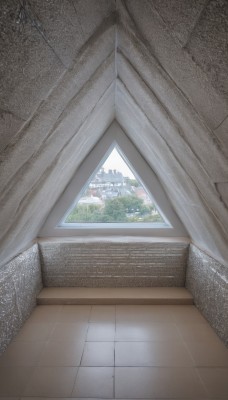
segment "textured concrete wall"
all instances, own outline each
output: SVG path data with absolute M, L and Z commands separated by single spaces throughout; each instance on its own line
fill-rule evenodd
M 118 242 L 114 243 L 108 242 L 92 242 L 88 243 L 68 242 L 62 242 L 58 241 L 52 242 L 44 241 L 39 244 L 41 255 L 41 260 L 44 286 L 73 286 L 108 287 L 116 287 L 158 286 L 184 286 L 185 278 L 185 272 L 188 249 L 188 243 L 147 243 L 139 242 L 130 243 Z
M 33 308 L 36 304 L 36 297 L 42 287 L 41 279 L 39 255 L 37 245 L 33 245 L 31 248 L 24 252 L 0 269 L 0 354 L 4 351 L 10 341 L 18 331 L 24 322 L 29 316 Z
M 197 23 L 204 6 L 203 2 L 189 1 L 189 5 L 180 5 L 180 1 L 118 1 L 121 18 L 118 28 L 118 51 L 117 66 L 118 74 L 116 98 L 116 118 L 135 145 L 139 146 L 139 131 L 140 133 L 140 150 L 148 163 L 158 176 L 175 209 L 188 231 L 190 236 L 197 245 L 212 254 L 220 262 L 228 266 L 227 242 L 228 238 L 226 229 L 228 222 L 226 184 L 228 180 L 227 160 L 224 156 L 227 150 L 225 144 L 219 145 L 227 136 L 226 123 L 227 104 L 221 105 L 217 100 L 218 96 L 200 67 L 190 56 L 192 50 L 186 51 L 185 43 L 190 39 L 192 27 Z M 217 24 L 217 39 L 223 42 L 223 31 L 227 33 L 226 24 Z M 212 131 L 219 124 L 217 135 Z M 187 26 L 185 20 L 187 16 L 188 22 Z
M 4 265 L 35 238 L 52 208 L 83 161 L 112 122 L 115 117 L 156 174 L 193 241 L 224 265 L 228 265 L 227 245 L 228 241 L 227 225 L 228 177 L 227 157 L 228 153 L 227 129 L 228 119 L 228 65 L 227 61 L 228 0 L 98 0 L 64 0 L 34 1 L 2 0 L 0 18 L 1 33 L 0 42 L 0 77 L 0 160 L 1 166 L 0 191 L 0 265 Z
M 186 286 L 192 294 L 196 305 L 207 319 L 220 337 L 228 347 L 228 269 L 201 251 L 193 245 L 190 245 L 187 272 Z
M 78 42 L 72 38 L 72 46 L 77 54 L 73 64 L 67 69 L 63 68 L 57 77 L 50 62 L 50 82 L 47 82 L 43 64 L 47 61 L 41 49 L 30 42 L 30 36 L 26 29 L 37 31 L 27 20 L 22 35 L 18 37 L 22 42 L 15 53 L 7 40 L 3 41 L 2 59 L 7 66 L 6 71 L 10 71 L 7 76 L 2 74 L 5 85 L 2 89 L 8 94 L 14 93 L 12 99 L 19 114 L 21 108 L 27 112 L 31 111 L 29 106 L 34 106 L 36 110 L 23 126 L 19 133 L 15 135 L 0 157 L 1 168 L 0 181 L 1 190 L 0 197 L 0 209 L 5 211 L 0 214 L 0 223 L 1 227 L 0 236 L 0 265 L 4 265 L 35 238 L 46 217 L 80 164 L 84 158 L 90 151 L 111 123 L 114 117 L 114 93 L 115 67 L 114 60 L 115 38 L 114 15 L 106 19 L 100 24 L 100 16 L 109 14 L 111 2 L 103 0 L 97 2 L 83 1 L 79 7 L 83 15 L 88 17 L 87 23 L 83 20 L 83 29 L 87 29 L 89 35 L 89 26 L 97 29 L 82 48 Z M 10 24 L 5 20 L 11 9 L 10 7 L 5 15 L 3 10 L 2 16 L 7 30 L 6 35 L 12 43 L 17 42 L 17 25 L 14 12 L 11 16 L 12 20 Z M 70 8 L 63 7 L 63 1 L 52 2 L 53 10 L 44 10 L 42 14 L 47 20 L 57 14 L 60 18 Z M 21 72 L 25 79 L 25 88 L 40 97 L 40 101 L 32 100 L 21 87 L 19 83 Z M 63 32 L 58 28 L 55 32 L 57 36 L 55 43 L 59 43 L 62 53 L 66 46 Z M 23 55 L 23 60 L 29 59 L 26 64 L 33 73 L 32 81 L 24 65 L 19 60 L 15 61 L 14 55 L 19 53 Z M 4 118 L 4 126 L 14 127 L 18 121 L 11 120 L 8 114 Z M 40 59 L 29 60 L 35 46 Z M 18 86 L 8 86 L 14 76 Z M 12 59 L 6 57 L 10 48 L 13 52 Z M 68 28 L 73 24 L 67 23 L 65 32 L 71 35 Z M 46 21 L 45 32 L 49 31 L 50 22 Z M 37 69 L 39 69 L 41 79 L 36 78 Z M 24 54 L 21 48 L 23 41 L 29 46 L 24 45 Z M 73 55 L 72 50 L 68 48 L 68 56 Z M 87 12 L 82 11 L 87 2 Z M 35 2 L 38 8 L 38 3 L 44 6 L 44 2 Z M 43 46 L 49 48 L 45 39 Z M 14 71 L 10 70 L 8 66 L 14 66 Z M 4 102 L 4 111 L 8 109 Z M 9 139 L 9 133 L 3 135 Z M 20 95 L 20 102 L 16 101 Z M 32 60 L 32 66 L 28 63 Z M 73 16 L 72 10 L 69 15 Z M 44 91 L 40 92 L 42 86 Z M 9 99 L 5 101 L 11 103 Z M 39 36 L 37 32 L 33 33 Z

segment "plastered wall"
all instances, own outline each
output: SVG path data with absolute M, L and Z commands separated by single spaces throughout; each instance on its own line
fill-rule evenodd
M 186 285 L 192 294 L 196 305 L 223 341 L 228 347 L 228 273 L 228 269 L 224 266 L 210 257 L 193 245 L 190 244 L 186 278 Z
M 42 287 L 40 267 L 38 248 L 37 243 L 30 248 L 18 256 L 6 265 L 0 269 L 0 354 L 4 351 L 11 340 L 17 333 L 25 321 L 29 316 L 36 304 L 36 297 Z

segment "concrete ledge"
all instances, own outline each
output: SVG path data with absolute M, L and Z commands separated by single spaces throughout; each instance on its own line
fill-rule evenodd
M 42 305 L 91 304 L 136 304 L 169 305 L 193 305 L 193 296 L 184 288 L 178 288 L 174 287 L 170 288 L 161 287 L 153 288 L 81 288 L 79 287 L 75 288 L 69 287 L 59 288 L 54 287 L 50 288 L 44 288 L 37 297 L 37 304 Z

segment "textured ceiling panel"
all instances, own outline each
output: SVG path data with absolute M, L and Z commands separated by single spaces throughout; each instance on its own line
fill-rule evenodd
M 220 220 L 212 212 L 208 199 L 201 192 L 191 177 L 188 169 L 185 170 L 175 155 L 172 149 L 166 141 L 153 126 L 139 106 L 132 98 L 122 83 L 119 82 L 117 96 L 117 119 L 120 124 L 133 142 L 137 146 L 139 134 L 140 134 L 140 150 L 148 163 L 155 172 L 162 183 L 165 190 L 168 194 L 174 208 L 187 229 L 190 235 L 198 245 L 210 252 L 222 262 L 227 262 L 227 240 L 228 240 L 226 227 L 227 221 L 222 220 L 222 216 L 227 219 L 227 210 L 223 203 L 219 201 L 219 195 L 213 205 L 222 206 L 223 213 Z M 203 177 L 201 177 L 201 186 L 203 186 Z M 210 188 L 208 188 L 207 193 L 211 194 Z
M 228 49 L 227 0 L 194 1 L 182 2 L 181 8 L 176 0 L 63 0 L 33 0 L 2 0 L 1 5 L 0 25 L 1 33 L 0 67 L 1 75 L 0 104 L 1 153 L 0 164 L 0 234 L 1 264 L 9 260 L 37 236 L 40 228 L 77 169 L 110 124 L 116 118 L 143 156 L 155 171 L 175 209 L 190 234 L 192 240 L 219 260 L 228 265 L 228 214 L 227 210 L 228 154 L 227 128 L 228 112 L 227 72 Z

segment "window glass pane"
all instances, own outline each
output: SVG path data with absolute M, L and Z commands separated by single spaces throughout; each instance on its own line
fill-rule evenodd
M 162 223 L 167 225 L 159 212 L 150 196 L 141 182 L 137 179 L 129 166 L 115 147 L 95 175 L 93 175 L 87 186 L 81 195 L 76 204 L 71 210 L 64 221 L 65 224 L 78 223 L 141 223 L 145 222 L 154 223 Z

